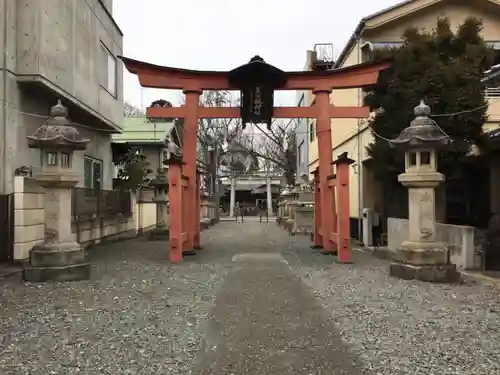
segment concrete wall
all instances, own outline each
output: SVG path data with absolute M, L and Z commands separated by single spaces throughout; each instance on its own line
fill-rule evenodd
M 29 76 L 40 76 L 80 102 L 82 106 L 87 106 L 115 124 L 120 124 L 123 117 L 122 95 L 123 79 L 122 63 L 117 59 L 117 98 L 110 95 L 102 86 L 101 74 L 104 68 L 101 52 L 101 41 L 115 56 L 123 53 L 122 35 L 105 9 L 102 2 L 98 0 L 16 0 L 17 6 L 17 74 L 23 76 L 23 81 Z M 113 2 L 107 1 L 108 6 Z
M 457 266 L 459 270 L 470 269 L 480 269 L 480 257 L 475 255 L 475 251 L 474 228 L 467 226 L 458 226 L 438 223 L 436 226 L 436 240 L 446 244 L 450 251 L 450 261 Z M 388 231 L 387 235 L 388 239 L 388 248 L 393 251 L 400 247 L 402 242 L 408 240 L 409 225 L 409 221 L 405 219 L 388 218 Z
M 133 207 L 134 212 L 132 216 L 121 216 L 119 215 L 111 218 L 79 221 L 72 222 L 72 230 L 77 242 L 84 246 L 90 246 L 98 244 L 106 240 L 131 238 L 136 236 L 136 222 L 137 208 L 134 200 Z
M 101 1 L 104 6 L 108 11 L 110 13 L 112 13 L 113 9 L 113 0 L 98 0 Z
M 45 198 L 43 188 L 39 187 L 33 179 L 21 177 L 16 177 L 14 185 L 14 205 L 15 209 L 14 224 L 14 260 L 21 260 L 29 258 L 29 252 L 34 245 L 44 240 L 45 215 L 44 211 L 45 205 Z
M 65 105 L 70 104 L 70 119 L 89 128 L 81 131 L 92 139 L 87 151 L 103 162 L 103 189 L 112 188 L 112 173 L 109 129 L 116 129 L 123 119 L 122 77 L 123 71 L 121 63 L 117 60 L 117 94 L 115 98 L 101 87 L 100 75 L 102 71 L 101 40 L 116 55 L 122 53 L 122 34 L 99 0 L 43 0 L 0 0 L 0 192 L 9 193 L 14 191 L 14 170 L 22 165 L 37 167 L 40 162 L 38 150 L 28 150 L 26 136 L 32 134 L 46 119 L 57 98 L 62 98 Z M 83 176 L 83 162 L 78 153 L 75 161 Z M 92 130 L 97 128 L 109 130 L 99 132 Z M 110 8 L 113 1 L 105 1 Z
M 141 233 L 148 230 L 153 229 L 156 225 L 156 204 L 152 202 L 146 202 L 137 204 L 137 216 L 136 225 L 137 223 L 136 229 L 138 233 Z M 168 217 L 167 222 L 168 224 Z
M 14 261 L 21 261 L 29 258 L 29 252 L 34 245 L 43 241 L 45 228 L 45 198 L 44 189 L 39 186 L 33 178 L 17 176 L 14 183 L 15 188 L 14 195 L 15 214 L 14 225 Z M 72 228 L 76 240 L 85 246 L 94 245 L 106 240 L 132 237 L 153 228 L 156 224 L 156 206 L 152 201 L 138 202 L 132 194 L 132 216 L 117 216 L 110 218 L 89 220 L 73 221 Z

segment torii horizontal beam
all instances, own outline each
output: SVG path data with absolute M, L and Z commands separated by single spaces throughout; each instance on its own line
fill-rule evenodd
M 119 56 L 130 73 L 136 74 L 142 87 L 165 89 L 196 90 L 239 90 L 231 86 L 228 79 L 228 72 L 218 71 L 198 71 L 157 65 Z M 285 72 L 287 76 L 287 84 L 279 90 L 325 90 L 357 88 L 371 86 L 376 82 L 379 72 L 389 67 L 390 62 L 385 61 L 381 62 L 370 62 L 333 70 L 319 71 L 305 71 Z
M 315 105 L 308 107 L 274 107 L 273 118 L 316 118 L 318 110 Z M 199 118 L 241 118 L 240 107 L 208 107 L 200 106 L 198 109 Z M 330 118 L 367 118 L 370 112 L 369 107 L 337 107 L 332 105 L 329 109 Z M 184 118 L 186 111 L 185 107 L 148 107 L 146 113 L 147 118 Z

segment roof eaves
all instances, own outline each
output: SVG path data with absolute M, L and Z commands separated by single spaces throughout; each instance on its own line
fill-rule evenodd
M 367 21 L 393 10 L 408 4 L 414 0 L 406 0 L 394 5 L 362 18 L 358 25 L 337 59 L 334 68 L 340 67 L 344 62 L 353 45 L 359 40 L 364 29 Z

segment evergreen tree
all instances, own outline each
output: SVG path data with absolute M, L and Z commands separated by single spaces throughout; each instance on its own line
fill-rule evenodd
M 131 148 L 125 153 L 119 156 L 115 163 L 115 165 L 119 166 L 118 175 L 116 181 L 116 187 L 121 190 L 126 190 L 135 191 L 140 188 L 149 185 L 151 181 L 148 176 L 153 172 L 149 167 L 149 163 L 146 158 L 137 148 Z
M 476 19 L 470 18 L 465 21 L 454 34 L 447 19 L 440 19 L 432 33 L 425 33 L 415 29 L 405 31 L 403 48 L 381 51 L 376 54 L 375 59 L 391 56 L 393 60 L 391 68 L 381 74 L 375 87 L 365 98 L 365 102 L 372 110 L 383 108 L 383 112 L 375 116 L 370 125 L 374 133 L 374 142 L 369 145 L 367 150 L 374 162 L 374 171 L 378 179 L 386 183 L 396 181 L 397 174 L 403 172 L 403 157 L 390 148 L 387 141 L 376 135 L 391 139 L 396 137 L 414 118 L 413 109 L 423 98 L 432 110 L 431 114 L 446 114 L 463 112 L 453 116 L 435 116 L 435 121 L 453 140 L 452 145 L 440 156 L 439 167 L 441 172 L 448 174 L 460 166 L 460 162 L 474 144 L 481 146 L 483 139 L 482 127 L 487 118 L 487 103 L 484 97 L 484 85 L 480 81 L 485 71 L 492 65 L 493 53 L 481 37 L 482 23 Z

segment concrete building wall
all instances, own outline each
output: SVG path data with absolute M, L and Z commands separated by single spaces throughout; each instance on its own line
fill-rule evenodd
M 84 126 L 79 128 L 83 135 L 91 139 L 87 151 L 77 152 L 74 162 L 82 176 L 79 185 L 83 185 L 83 159 L 86 154 L 102 162 L 102 189 L 112 188 L 112 165 L 110 141 L 111 132 L 118 131 L 123 118 L 123 69 L 120 61 L 116 59 L 115 76 L 116 87 L 113 94 L 106 90 L 102 75 L 105 67 L 101 42 L 114 56 L 122 54 L 122 34 L 109 12 L 112 8 L 112 1 L 90 0 L 83 1 L 73 0 L 0 0 L 0 192 L 8 193 L 13 191 L 14 171 L 21 166 L 40 167 L 39 151 L 28 149 L 26 136 L 31 135 L 47 118 L 51 107 L 60 99 L 68 107 L 71 120 Z
M 102 3 L 109 13 L 112 13 L 113 11 L 113 0 L 97 0 L 99 1 L 103 2 Z
M 49 85 L 54 85 L 81 104 L 98 113 L 114 124 L 120 124 L 123 118 L 122 92 L 123 72 L 121 61 L 116 59 L 116 89 L 107 91 L 102 73 L 108 68 L 103 57 L 101 44 L 105 46 L 115 57 L 123 53 L 122 34 L 99 0 L 43 0 L 17 0 L 17 73 L 25 81 L 32 79 L 41 79 Z

